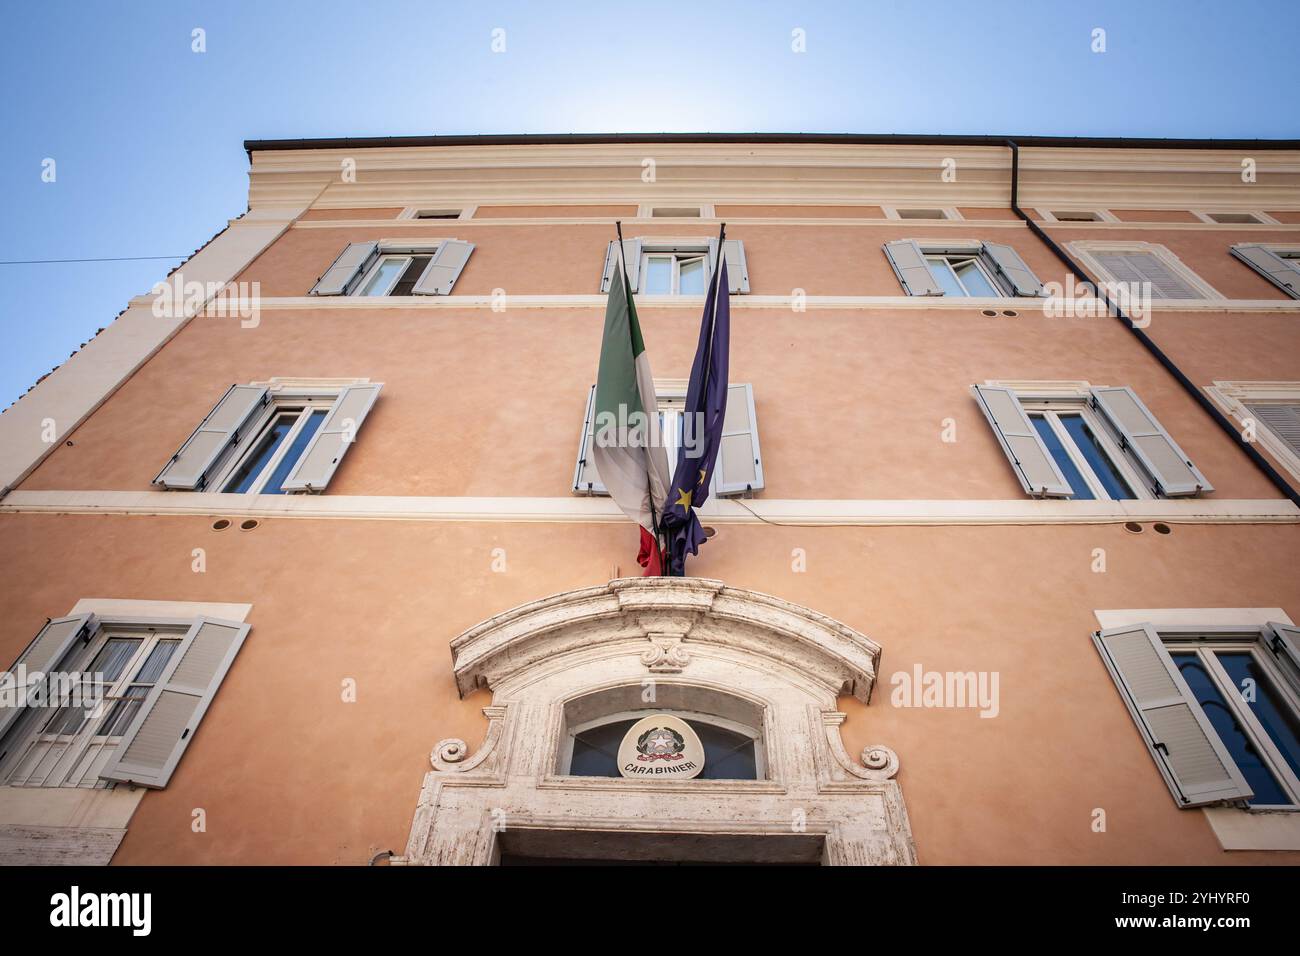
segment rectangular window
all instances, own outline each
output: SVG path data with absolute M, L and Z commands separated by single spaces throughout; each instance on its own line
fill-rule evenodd
M 183 637 L 184 629 L 136 628 L 118 625 L 104 628 L 60 666 L 60 673 L 86 675 L 86 685 L 64 686 L 48 717 L 37 711 L 24 739 L 7 747 L 1 778 L 8 786 L 102 788 L 108 784 L 98 777 Z
M 695 253 L 661 253 L 652 252 L 643 254 L 641 269 L 641 293 L 649 295 L 705 295 L 709 269 L 707 256 Z
M 1067 248 L 1076 253 L 1086 267 L 1092 267 L 1098 281 L 1127 284 L 1142 293 L 1142 284 L 1149 283 L 1149 295 L 1155 299 L 1223 299 L 1219 293 L 1190 269 L 1172 252 L 1161 244 L 1146 242 L 1115 242 L 1108 240 L 1088 240 L 1070 242 Z
M 458 209 L 422 209 L 416 211 L 413 218 L 420 219 L 458 219 L 462 217 L 463 210 Z
M 1163 634 L 1165 646 L 1197 703 L 1254 794 L 1248 803 L 1253 807 L 1295 807 L 1300 805 L 1300 700 L 1258 635 L 1232 640 L 1206 640 L 1216 635 L 1201 635 L 1195 640 L 1174 640 Z
M 1204 215 L 1210 220 L 1219 224 L 1257 224 L 1263 222 L 1260 218 L 1252 213 L 1242 212 L 1211 212 Z
M 896 211 L 898 218 L 908 220 L 945 220 L 951 218 L 946 210 L 941 208 L 897 208 Z
M 926 262 L 946 296 L 997 297 L 1003 295 L 977 255 L 926 255 Z
M 1099 212 L 1090 210 L 1084 211 L 1062 211 L 1052 210 L 1052 216 L 1059 222 L 1097 222 L 1104 221 L 1102 216 Z
M 246 452 L 229 466 L 229 472 L 218 481 L 217 488 L 226 493 L 285 494 L 283 483 L 303 455 L 312 438 L 318 430 L 333 402 L 333 398 L 300 404 L 272 402 L 269 415 L 256 425 L 257 436 L 249 445 Z
M 383 296 L 414 295 L 413 290 L 417 282 L 427 269 L 431 260 L 431 255 L 382 255 L 363 280 L 355 294 L 359 296 Z
M 1027 410 L 1032 424 L 1072 489 L 1071 500 L 1132 499 L 1136 497 L 1124 470 L 1117 463 L 1121 454 L 1103 434 L 1100 427 L 1084 404 L 1074 406 L 1056 407 L 1027 405 Z

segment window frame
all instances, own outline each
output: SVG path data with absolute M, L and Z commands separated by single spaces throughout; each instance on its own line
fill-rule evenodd
M 647 249 L 643 246 L 639 268 L 639 295 L 657 299 L 672 296 L 684 296 L 688 298 L 701 298 L 706 295 L 709 282 L 712 277 L 707 246 L 700 252 L 689 250 L 663 250 Z M 652 258 L 670 258 L 672 261 L 670 283 L 670 291 L 661 293 L 648 292 L 649 263 Z M 705 292 L 697 293 L 682 293 L 680 289 L 681 267 L 684 261 L 701 262 L 703 266 Z
M 136 616 L 96 615 L 96 631 L 78 651 L 77 664 L 68 673 L 91 673 L 80 669 L 91 664 L 106 645 L 113 639 L 139 639 L 141 643 L 124 666 L 121 675 L 105 688 L 106 694 L 74 734 L 46 734 L 44 729 L 62 708 L 49 707 L 36 712 L 41 719 L 30 720 L 31 715 L 23 715 L 26 723 L 17 725 L 9 731 L 17 735 L 14 743 L 0 761 L 0 787 L 39 790 L 44 789 L 65 790 L 69 789 L 98 790 L 116 788 L 117 782 L 103 780 L 98 774 L 111 759 L 112 753 L 103 754 L 108 744 L 119 742 L 125 733 L 108 738 L 92 731 L 104 724 L 116 709 L 105 701 L 121 699 L 121 693 L 139 681 L 135 679 L 154 648 L 164 641 L 182 642 L 193 622 L 187 619 L 155 618 Z M 39 744 L 49 744 L 50 748 L 63 744 L 70 748 L 59 756 L 40 782 L 14 782 L 13 776 Z M 90 766 L 86 766 L 86 755 L 93 745 L 99 748 Z M 84 772 L 77 782 L 67 782 L 78 769 Z M 60 773 L 60 782 L 49 783 L 50 775 Z M 122 724 L 123 732 L 131 726 L 132 720 Z M 68 738 L 64 740 L 42 740 L 43 737 Z M 92 781 L 88 786 L 80 782 L 88 778 Z M 141 700 L 141 707 L 148 698 L 148 693 Z
M 1086 208 L 1059 208 L 1054 210 L 1047 207 L 1037 207 L 1037 212 L 1045 222 L 1061 224 L 1071 226 L 1085 225 L 1093 223 L 1117 223 L 1121 221 L 1107 208 L 1090 207 Z M 1060 218 L 1061 214 L 1092 214 L 1097 218 L 1089 220 L 1073 220 Z
M 700 203 L 692 201 L 673 202 L 669 201 L 658 201 L 653 203 L 640 203 L 638 207 L 637 218 L 652 220 L 710 220 L 716 218 L 715 207 L 710 203 Z M 698 209 L 698 215 L 655 215 L 655 210 L 681 210 L 683 209 Z
M 472 219 L 477 211 L 478 205 L 465 205 L 452 203 L 445 206 L 431 205 L 408 206 L 404 208 L 397 218 L 403 220 L 430 221 L 447 221 Z M 456 216 L 433 216 L 421 215 L 428 213 L 450 213 L 457 212 Z
M 266 405 L 260 409 L 249 432 L 254 436 L 236 455 L 227 454 L 226 458 L 214 472 L 215 477 L 209 486 L 221 494 L 260 494 L 288 453 L 294 441 L 305 427 L 314 411 L 323 410 L 327 416 L 338 397 L 340 390 L 334 390 L 332 394 L 325 392 L 270 394 Z M 225 487 L 242 465 L 254 454 L 267 430 L 277 418 L 295 410 L 299 413 L 297 419 L 273 455 L 259 472 L 247 492 L 226 491 Z M 284 494 L 295 494 L 291 491 Z
M 964 218 L 956 206 L 924 205 L 910 205 L 882 204 L 882 209 L 887 219 L 905 222 L 926 222 L 963 221 Z M 925 211 L 931 210 L 940 212 L 944 215 L 940 218 L 917 216 L 903 216 L 902 212 Z
M 1232 209 L 1194 209 L 1190 211 L 1204 224 L 1220 226 L 1280 225 L 1279 221 L 1262 210 L 1254 209 L 1230 208 Z M 1254 221 L 1242 222 L 1222 222 L 1215 219 L 1215 215 L 1227 215 L 1234 216 L 1239 215 L 1253 217 Z
M 1160 243 L 1130 240 L 1074 240 L 1066 244 L 1066 248 L 1078 258 L 1100 282 L 1120 283 L 1100 262 L 1095 253 L 1146 253 L 1154 256 L 1177 277 L 1186 283 L 1205 300 L 1226 301 L 1225 297 L 1184 263 L 1176 254 Z M 1170 309 L 1197 299 L 1172 299 L 1153 296 L 1152 301 L 1161 303 Z
M 983 260 L 984 254 L 982 247 L 969 253 L 953 251 L 950 246 L 942 252 L 930 252 L 926 250 L 927 243 L 918 242 L 928 268 L 934 276 L 934 265 L 931 260 L 942 259 L 952 278 L 965 293 L 965 296 L 949 296 L 946 290 L 943 297 L 954 298 L 964 297 L 968 298 L 987 299 L 988 295 L 977 295 L 971 292 L 955 268 L 953 260 L 958 260 L 962 263 L 972 262 L 994 292 L 993 297 L 1003 298 L 1014 297 L 1008 295 L 1000 283 Z M 942 288 L 943 284 L 935 274 L 934 279 Z
M 697 724 L 707 724 L 748 737 L 753 741 L 756 776 L 752 781 L 746 778 L 733 778 L 749 783 L 768 781 L 768 769 L 762 729 L 741 722 L 696 711 L 662 710 L 651 708 L 644 708 L 639 710 L 623 711 L 604 715 L 564 728 L 564 736 L 560 743 L 557 765 L 557 777 L 572 778 L 571 769 L 575 737 L 583 732 L 608 724 L 628 720 L 639 720 L 658 713 L 664 713 L 678 718 L 693 726 Z M 578 776 L 578 779 L 621 779 L 625 778 L 595 778 Z M 732 778 L 721 778 L 718 782 L 729 782 Z
M 380 243 L 374 263 L 364 272 L 351 291 L 346 293 L 346 298 L 382 298 L 391 297 L 391 291 L 401 279 L 413 259 L 419 256 L 427 255 L 431 258 L 416 281 L 417 286 L 428 274 L 435 264 L 438 251 L 444 243 L 440 241 L 435 243 L 418 243 L 412 244 Z M 404 264 L 397 272 L 382 295 L 368 295 L 361 292 L 377 274 L 385 262 L 396 259 L 404 259 Z M 400 296 L 399 298 L 408 298 L 411 296 Z
M 1272 404 L 1287 405 L 1300 404 L 1300 381 L 1216 381 L 1204 389 L 1220 407 L 1243 426 L 1247 419 L 1255 421 L 1255 442 L 1264 446 L 1265 450 L 1296 478 L 1300 480 L 1300 457 L 1265 423 L 1257 419 L 1246 405 L 1253 404 Z
M 1155 499 L 1146 480 L 1124 452 L 1102 416 L 1092 406 L 1089 398 L 1083 397 L 1037 396 L 1015 393 L 1025 414 L 1032 419 L 1036 414 L 1045 418 L 1083 479 L 1093 493 L 1093 500 L 1104 501 L 1148 500 Z M 1111 465 L 1133 492 L 1133 499 L 1118 499 L 1111 497 L 1060 419 L 1062 413 L 1080 415 L 1100 444 Z M 1073 501 L 1086 500 L 1072 497 L 1061 500 Z
M 1254 625 L 1224 625 L 1209 627 L 1194 625 L 1154 626 L 1162 645 L 1168 654 L 1195 652 L 1206 671 L 1279 785 L 1293 800 L 1292 804 L 1247 804 L 1252 811 L 1300 812 L 1300 778 L 1290 767 L 1217 658 L 1216 652 L 1249 652 L 1268 675 L 1294 715 L 1300 718 L 1300 688 L 1267 652 L 1268 628 Z

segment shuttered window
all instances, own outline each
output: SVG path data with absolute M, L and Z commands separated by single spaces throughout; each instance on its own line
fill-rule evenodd
M 728 393 L 728 401 L 719 453 L 711 483 L 711 493 L 718 496 L 741 495 L 764 488 L 764 474 L 752 385 L 745 383 L 730 383 Z M 594 399 L 595 385 L 589 389 L 580 437 L 572 487 L 573 493 L 583 495 L 604 495 L 608 492 L 597 474 L 591 450 L 594 440 Z M 685 440 L 683 430 L 684 394 L 658 389 L 660 423 L 671 471 L 676 467 L 678 452 Z
M 884 251 L 905 293 L 912 296 L 1006 297 L 1038 297 L 1044 294 L 1042 284 L 1012 246 L 996 243 L 941 245 L 921 244 L 914 240 L 897 240 L 884 244 Z
M 1126 387 L 1091 388 L 1088 398 L 1022 395 L 1002 386 L 976 385 L 971 390 L 1025 491 L 1035 497 L 1120 500 L 1143 496 L 1166 497 L 1191 496 L 1213 491 L 1213 487 L 1134 392 Z
M 381 382 L 345 386 L 338 390 L 278 394 L 273 398 L 265 386 L 232 386 L 154 481 L 167 489 L 252 494 L 282 494 L 292 492 L 322 492 L 353 442 L 382 387 Z
M 1295 702 L 1300 679 L 1294 638 L 1300 633 L 1292 624 L 1271 623 L 1262 627 L 1221 627 L 1199 633 L 1195 627 L 1178 627 L 1159 632 L 1151 624 L 1141 623 L 1098 632 L 1093 638 L 1153 757 L 1180 807 L 1244 800 L 1257 809 L 1300 806 L 1300 709 Z
M 1279 251 L 1257 244 L 1243 244 L 1232 247 L 1231 254 L 1249 266 L 1292 298 L 1300 298 L 1300 253 L 1292 250 Z
M 1123 283 L 1150 283 L 1153 299 L 1199 299 L 1204 297 L 1204 293 L 1176 272 L 1161 256 L 1149 251 L 1095 251 L 1093 256 L 1113 281 Z
M 717 263 L 717 239 L 686 240 L 670 242 L 658 241 L 652 237 L 624 239 L 623 254 L 626 258 L 628 279 L 633 293 L 648 295 L 703 295 Z M 724 251 L 728 268 L 729 293 L 746 295 L 750 290 L 747 261 L 742 240 L 724 240 Z M 608 243 L 602 272 L 601 293 L 608 293 L 619 254 L 617 239 Z
M 1245 408 L 1257 421 L 1262 424 L 1286 446 L 1294 454 L 1300 457 L 1300 402 L 1295 403 L 1262 403 L 1246 404 Z
M 474 249 L 474 244 L 459 240 L 445 240 L 434 246 L 404 246 L 372 242 L 348 244 L 309 293 L 317 296 L 338 295 L 370 296 L 449 295 Z

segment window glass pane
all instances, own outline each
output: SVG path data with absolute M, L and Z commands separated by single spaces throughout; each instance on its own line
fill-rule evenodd
M 691 725 L 699 737 L 705 752 L 705 767 L 696 779 L 758 779 L 754 740 L 743 734 L 700 721 L 692 721 Z M 606 724 L 586 730 L 575 736 L 569 775 L 580 776 L 620 777 L 616 757 L 624 736 L 636 721 L 629 719 Z
M 968 260 L 953 267 L 970 295 L 982 297 L 995 297 L 1000 294 L 989 281 L 983 272 L 973 260 Z
M 254 483 L 287 435 L 297 417 L 297 413 L 278 415 L 257 442 L 227 483 L 224 492 L 246 492 Z
M 1109 496 L 1114 499 L 1131 499 L 1135 496 L 1120 474 L 1081 414 L 1067 414 L 1059 416 L 1062 423 Z
M 646 268 L 642 283 L 643 293 L 655 295 L 671 294 L 671 286 L 673 261 L 671 256 L 648 256 L 646 262 Z
M 84 686 L 85 693 L 90 694 L 94 689 L 93 681 L 99 682 L 100 693 L 106 693 L 106 686 L 119 679 L 126 664 L 138 649 L 141 642 L 139 639 L 114 638 L 107 641 L 89 665 L 83 671 L 87 682 Z M 51 734 L 71 734 L 77 732 L 87 718 L 89 699 L 78 699 L 75 703 L 62 705 L 47 724 L 43 732 Z
M 395 296 L 408 296 L 413 294 L 414 285 L 430 262 L 431 255 L 414 256 L 405 270 L 389 294 Z
M 684 294 L 705 294 L 705 259 L 691 259 L 681 261 L 679 272 L 679 293 Z
M 295 437 L 287 452 L 276 467 L 271 477 L 261 491 L 265 494 L 284 494 L 283 484 L 293 467 L 301 457 L 308 443 L 319 428 L 327 413 L 326 409 L 318 409 L 311 412 L 303 427 Z
M 1030 419 L 1039 435 L 1072 489 L 1071 500 L 1091 500 L 1095 497 L 1058 437 L 1050 422 L 1043 415 L 1031 415 Z
M 179 644 L 179 640 L 163 640 L 158 643 L 149 654 L 132 682 L 152 684 L 158 680 Z
M 364 296 L 382 296 L 388 294 L 387 290 L 406 265 L 406 257 L 392 257 L 382 259 L 379 264 L 358 294 Z
M 161 640 L 149 654 L 130 685 L 123 691 L 119 700 L 115 702 L 104 723 L 96 732 L 102 736 L 119 736 L 126 731 L 151 689 L 162 674 L 180 642 L 175 639 Z
M 1253 654 L 1248 651 L 1235 652 L 1216 652 L 1217 659 L 1231 678 L 1235 686 L 1242 692 L 1243 698 L 1252 713 L 1259 721 L 1294 773 L 1300 776 L 1300 720 L 1288 701 L 1283 696 L 1268 673 Z
M 1232 758 L 1255 794 L 1250 802 L 1254 805 L 1283 805 L 1292 803 L 1276 780 L 1201 662 L 1197 654 L 1190 652 L 1171 655 L 1198 702 Z
M 965 296 L 966 292 L 954 275 L 946 259 L 942 257 L 927 257 L 927 262 L 934 277 L 942 289 L 945 295 L 956 296 Z

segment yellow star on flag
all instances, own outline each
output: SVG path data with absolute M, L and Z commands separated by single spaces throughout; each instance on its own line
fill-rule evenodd
M 692 499 L 692 491 L 679 488 L 679 497 L 676 502 L 676 504 L 681 505 L 684 510 L 690 510 Z

